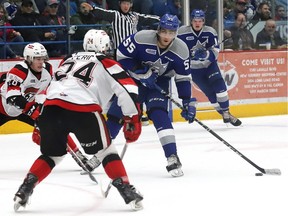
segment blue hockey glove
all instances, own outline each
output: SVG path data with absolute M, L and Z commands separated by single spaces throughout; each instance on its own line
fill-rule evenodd
M 196 98 L 192 98 L 188 99 L 184 99 L 182 102 L 184 110 L 183 111 L 182 109 L 181 116 L 190 123 L 192 123 L 194 121 L 196 113 Z
M 204 49 L 205 48 L 200 48 L 193 51 L 193 58 L 191 59 L 196 60 L 198 60 L 203 61 L 208 59 L 209 57 L 209 51 Z
M 147 88 L 151 89 L 155 88 L 155 84 L 157 80 L 158 75 L 158 71 L 153 68 L 149 68 L 147 72 L 140 77 L 139 78 L 141 79 L 139 79 L 143 86 L 147 87 Z

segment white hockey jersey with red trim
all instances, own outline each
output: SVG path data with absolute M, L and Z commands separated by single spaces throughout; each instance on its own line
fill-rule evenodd
M 115 94 L 118 98 L 118 104 L 121 108 L 125 116 L 132 116 L 138 114 L 137 106 L 136 105 L 138 93 L 138 88 L 133 80 L 122 68 L 116 61 L 106 57 L 105 55 L 99 54 L 92 52 L 78 52 L 67 58 L 57 70 L 54 75 L 54 77 L 47 91 L 47 98 L 45 102 L 45 106 L 50 105 L 56 105 L 69 110 L 84 112 L 102 111 L 108 104 Z
M 33 72 L 31 70 L 25 62 L 20 62 L 13 67 L 7 74 L 5 83 L 1 87 L 0 93 L 1 95 L 1 102 L 4 110 L 8 116 L 14 117 L 18 116 L 22 114 L 22 110 L 13 105 L 7 104 L 6 99 L 12 96 L 17 96 L 21 95 L 26 98 L 28 102 L 34 101 L 39 103 L 43 103 L 45 99 L 45 91 L 52 79 L 52 65 L 46 61 L 43 65 L 43 69 L 41 73 Z

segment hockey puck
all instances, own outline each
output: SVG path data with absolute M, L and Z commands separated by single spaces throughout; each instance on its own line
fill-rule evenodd
M 263 176 L 263 173 L 255 173 L 255 176 Z

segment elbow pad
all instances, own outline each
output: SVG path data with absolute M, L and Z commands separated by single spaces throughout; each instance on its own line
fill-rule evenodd
M 24 109 L 27 103 L 27 101 L 23 96 L 17 95 L 19 96 L 12 96 L 7 98 L 6 101 L 7 104 L 14 106 L 20 109 Z

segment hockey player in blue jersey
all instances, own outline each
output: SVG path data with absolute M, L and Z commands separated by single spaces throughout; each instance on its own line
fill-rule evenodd
M 168 114 L 168 99 L 155 88 L 155 83 L 168 93 L 171 76 L 175 79 L 178 95 L 187 111 L 183 111 L 181 114 L 190 124 L 194 121 L 196 110 L 195 105 L 196 99 L 191 97 L 191 83 L 190 68 L 189 51 L 184 42 L 177 38 L 177 33 L 179 26 L 179 21 L 177 16 L 166 14 L 160 20 L 159 25 L 157 30 L 143 30 L 125 39 L 118 48 L 117 53 L 117 59 L 122 66 L 129 72 L 139 86 L 139 98 L 140 102 L 145 103 L 149 119 L 153 122 L 168 163 L 166 167 L 167 171 L 174 177 L 183 176 L 182 166 L 177 153 L 176 141 L 172 124 Z M 122 114 L 115 100 L 107 113 L 108 120 L 107 124 L 113 140 L 116 137 L 122 126 L 120 123 L 122 118 Z
M 224 123 L 230 123 L 235 126 L 239 126 L 242 124 L 240 120 L 232 115 L 229 111 L 229 99 L 226 85 L 220 71 L 217 61 L 219 53 L 219 49 L 218 38 L 216 31 L 211 27 L 205 25 L 205 14 L 202 10 L 194 9 L 191 14 L 191 26 L 180 26 L 178 34 L 178 38 L 182 39 L 187 45 L 190 51 L 192 80 L 201 90 L 207 97 L 216 111 L 222 115 Z

